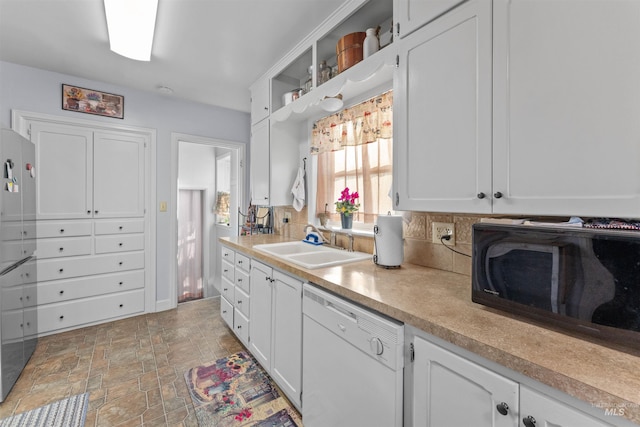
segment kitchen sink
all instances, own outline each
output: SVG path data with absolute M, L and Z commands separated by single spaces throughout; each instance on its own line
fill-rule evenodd
M 351 252 L 322 245 L 314 245 L 300 241 L 294 241 L 288 242 L 268 244 L 259 244 L 252 247 L 260 251 L 281 259 L 301 266 L 308 269 L 315 269 L 339 265 L 373 258 L 371 254 L 355 251 Z

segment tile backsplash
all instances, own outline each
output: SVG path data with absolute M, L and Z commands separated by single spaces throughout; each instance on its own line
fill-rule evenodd
M 454 252 L 444 245 L 431 243 L 432 236 L 431 229 L 432 222 L 446 222 L 455 224 L 456 243 L 453 249 L 464 254 L 471 255 L 472 225 L 488 215 L 416 212 L 403 212 L 404 222 L 404 262 L 467 275 L 471 276 L 471 258 Z M 289 238 L 296 239 L 304 239 L 304 228 L 308 222 L 307 209 L 298 212 L 290 206 L 280 206 L 274 208 L 274 232 Z M 373 253 L 373 237 L 355 236 L 354 249 L 363 252 Z M 289 223 L 282 222 L 286 211 L 291 214 L 291 219 Z M 344 246 L 345 242 L 341 242 L 341 236 L 337 235 L 338 244 Z

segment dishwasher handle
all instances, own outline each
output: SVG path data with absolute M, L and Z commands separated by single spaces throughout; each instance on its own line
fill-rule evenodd
M 357 322 L 357 315 L 350 311 L 345 308 L 336 305 L 330 301 L 326 301 L 326 308 L 336 313 L 345 317 L 349 320 L 355 322 Z

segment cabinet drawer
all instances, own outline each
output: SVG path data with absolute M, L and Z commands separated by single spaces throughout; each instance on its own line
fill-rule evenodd
M 140 250 L 144 249 L 144 234 L 129 234 L 125 235 L 100 236 L 95 238 L 95 250 L 96 254 Z
M 37 224 L 37 234 L 38 238 L 60 237 L 79 236 L 88 236 L 92 234 L 92 221 L 39 221 Z
M 242 270 L 237 270 L 235 276 L 235 285 L 240 288 L 247 294 L 251 293 L 250 292 L 250 274 Z
M 224 246 L 222 246 L 221 253 L 222 260 L 224 260 L 232 264 L 235 264 L 235 252 L 232 250 Z
M 233 301 L 235 285 L 223 276 L 222 280 L 221 289 L 221 295 L 225 298 L 230 301 Z
M 230 282 L 235 283 L 235 269 L 233 265 L 223 260 L 222 263 L 222 276 L 230 281 Z
M 144 219 L 124 219 L 121 220 L 95 221 L 95 235 L 131 233 L 144 233 Z
M 55 331 L 79 326 L 87 324 L 139 313 L 144 311 L 144 289 L 136 290 L 98 297 L 88 298 L 53 304 L 42 305 L 38 306 L 38 334 L 45 334 Z
M 38 259 L 73 256 L 86 255 L 91 255 L 91 237 L 75 237 L 73 238 L 51 239 L 39 239 L 37 243 Z
M 234 312 L 234 307 L 224 296 L 221 300 L 221 316 L 227 325 L 233 330 Z
M 44 281 L 99 274 L 133 270 L 144 268 L 144 252 L 101 255 L 81 257 L 48 259 L 37 262 L 37 276 L 39 281 Z
M 112 293 L 139 289 L 144 287 L 145 274 L 144 270 L 135 270 L 121 273 L 117 273 L 85 277 L 44 282 L 40 282 L 38 289 L 38 303 L 42 305 L 57 302 L 61 302 L 76 299 L 102 295 Z
M 235 256 L 235 263 L 236 267 L 247 272 L 251 271 L 250 270 L 250 258 L 245 255 L 240 253 L 236 253 Z
M 248 344 L 249 336 L 249 319 L 244 315 L 237 309 L 235 309 L 234 314 L 234 332 L 242 342 L 246 345 Z
M 238 310 L 243 314 L 248 317 L 250 312 L 249 310 L 250 306 L 250 296 L 244 293 L 237 285 L 234 290 L 234 298 L 233 303 L 237 310 Z

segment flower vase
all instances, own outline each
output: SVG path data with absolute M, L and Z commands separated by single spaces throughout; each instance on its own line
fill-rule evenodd
M 352 229 L 353 215 L 349 215 L 341 214 L 341 221 L 342 229 Z

